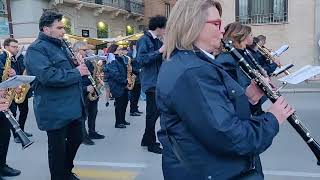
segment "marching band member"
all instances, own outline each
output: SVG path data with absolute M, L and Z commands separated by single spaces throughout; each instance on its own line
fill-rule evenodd
M 137 44 L 137 55 L 136 59 L 141 65 L 141 83 L 143 92 L 146 94 L 146 126 L 144 134 L 141 142 L 141 146 L 147 146 L 149 152 L 160 154 L 162 153 L 162 149 L 159 143 L 156 142 L 155 127 L 156 122 L 159 116 L 159 111 L 156 104 L 155 97 L 155 88 L 160 67 L 162 63 L 162 54 L 164 49 L 163 44 L 161 40 L 165 32 L 166 21 L 167 21 L 166 17 L 160 16 L 150 17 L 149 24 L 149 30 L 145 32 L 143 36 L 138 39 Z
M 190 180 L 211 179 L 263 179 L 263 175 L 259 157 L 271 144 L 273 139 L 279 130 L 279 125 L 293 112 L 290 106 L 281 98 L 271 106 L 267 113 L 259 116 L 251 117 L 249 106 L 249 101 L 255 103 L 263 96 L 263 92 L 252 82 L 247 88 L 241 87 L 217 62 L 220 56 L 216 59 L 211 53 L 219 50 L 224 31 L 221 18 L 222 10 L 220 3 L 214 0 L 179 0 L 172 10 L 168 20 L 164 48 L 164 56 L 168 59 L 162 66 L 158 78 L 156 93 L 157 104 L 160 110 L 160 119 L 161 129 L 158 133 L 159 140 L 164 147 L 162 161 L 164 180 L 186 179 Z
M 96 119 L 98 111 L 98 106 L 99 96 L 95 99 L 89 99 L 89 94 L 92 94 L 97 96 L 95 93 L 94 87 L 92 86 L 91 82 L 88 78 L 88 76 L 83 76 L 82 79 L 83 93 L 83 97 L 84 97 L 86 113 L 87 115 L 83 122 L 82 128 L 83 136 L 83 143 L 87 145 L 94 145 L 94 143 L 91 139 L 103 139 L 106 137 L 96 132 L 95 128 L 96 124 Z M 81 61 L 83 61 L 86 56 L 86 51 L 91 50 L 89 49 L 87 43 L 82 41 L 78 41 L 73 45 L 73 49 L 76 54 Z M 94 70 L 95 68 L 93 64 L 88 60 L 84 62 L 92 75 L 94 74 Z M 87 119 L 88 126 L 88 134 L 86 129 L 85 124 L 86 118 Z M 95 82 L 98 83 L 100 82 Z
M 70 50 L 66 45 L 63 40 L 65 32 L 62 20 L 63 15 L 54 11 L 48 10 L 43 12 L 39 22 L 39 33 L 38 37 L 28 48 L 25 59 L 27 75 L 37 76 L 33 83 L 34 91 L 34 111 L 38 127 L 41 131 L 46 131 L 48 139 L 48 155 L 51 180 L 76 180 L 80 179 L 72 172 L 74 166 L 73 161 L 76 155 L 78 149 L 82 141 L 82 132 L 81 125 L 85 114 L 84 101 L 82 93 L 82 86 L 81 81 L 83 76 L 91 74 L 85 64 L 81 64 L 76 67 Z
M 10 138 L 11 134 L 10 133 L 11 125 L 5 116 L 4 113 L 0 112 L 0 178 L 1 180 L 1 176 L 17 176 L 21 174 L 21 171 L 10 167 L 6 164 L 6 159 L 9 146 Z M 4 44 L 4 49 L 13 55 L 11 60 L 10 58 L 11 63 L 11 67 L 9 70 L 9 77 L 15 76 L 16 75 L 17 65 L 18 63 L 14 58 L 18 51 L 18 41 L 12 38 L 9 38 L 4 41 L 3 46 Z M 0 79 L 3 75 L 7 58 L 7 54 L 3 52 L 0 56 Z M 14 114 L 16 109 L 16 105 L 13 103 L 11 103 L 10 109 Z M 0 91 L 3 95 L 4 91 Z

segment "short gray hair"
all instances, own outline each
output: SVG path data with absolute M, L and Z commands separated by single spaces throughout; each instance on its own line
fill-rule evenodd
M 86 47 L 89 45 L 85 42 L 83 41 L 77 41 L 75 44 L 74 42 L 73 49 L 76 53 L 78 51 L 85 46 Z

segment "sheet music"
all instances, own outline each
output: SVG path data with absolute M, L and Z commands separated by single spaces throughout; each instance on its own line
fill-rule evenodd
M 319 74 L 320 74 L 320 66 L 314 66 L 308 65 L 289 75 L 279 79 L 279 81 L 283 81 L 292 84 L 297 84 L 302 82 L 310 78 Z
M 0 83 L 0 89 L 15 88 L 23 84 L 27 84 L 32 82 L 35 78 L 35 76 L 18 75 L 17 75 L 15 76 L 14 76 L 10 78 L 5 81 Z

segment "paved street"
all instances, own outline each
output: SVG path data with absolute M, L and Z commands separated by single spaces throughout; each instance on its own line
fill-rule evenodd
M 81 145 L 81 146 L 76 158 L 76 172 L 82 180 L 163 180 L 161 169 L 161 156 L 147 152 L 147 150 L 140 147 L 140 142 L 144 127 L 144 115 L 140 117 L 132 117 L 127 114 L 127 120 L 132 124 L 125 129 L 114 129 L 114 112 L 113 101 L 107 109 L 104 105 L 104 100 L 102 99 L 99 105 L 99 112 L 97 120 L 97 130 L 106 136 L 106 140 L 96 140 L 96 145 L 92 146 Z M 316 161 L 312 154 L 306 145 L 292 128 L 288 122 L 281 127 L 281 132 L 274 141 L 272 148 L 262 155 L 263 167 L 264 167 L 267 180 L 307 180 L 320 179 L 320 167 L 316 166 Z M 30 100 L 30 113 L 26 125 L 26 131 L 33 133 L 32 139 L 35 143 L 25 150 L 21 150 L 20 144 L 14 143 L 12 138 L 11 141 L 8 158 L 8 164 L 23 171 L 19 177 L 6 179 L 10 180 L 50 180 L 47 162 L 47 141 L 46 134 L 38 130 L 36 126 L 35 120 L 32 108 L 32 103 Z M 302 120 L 313 133 L 316 140 L 320 141 L 320 106 L 318 103 L 320 99 L 320 93 L 300 93 L 292 94 L 286 93 L 285 95 L 290 103 L 294 106 Z M 141 110 L 145 110 L 145 101 L 140 101 Z

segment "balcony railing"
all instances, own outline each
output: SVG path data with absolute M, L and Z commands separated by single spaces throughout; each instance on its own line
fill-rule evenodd
M 93 3 L 103 5 L 109 6 L 125 10 L 129 12 L 143 15 L 144 13 L 144 4 L 133 0 L 79 0 L 81 1 L 89 3 Z
M 279 24 L 287 23 L 288 21 L 288 14 L 284 12 L 280 14 L 278 13 L 263 14 L 259 14 L 248 16 L 236 16 L 236 21 L 241 23 L 244 24 L 270 24 L 277 23 L 275 24 L 281 23 Z

